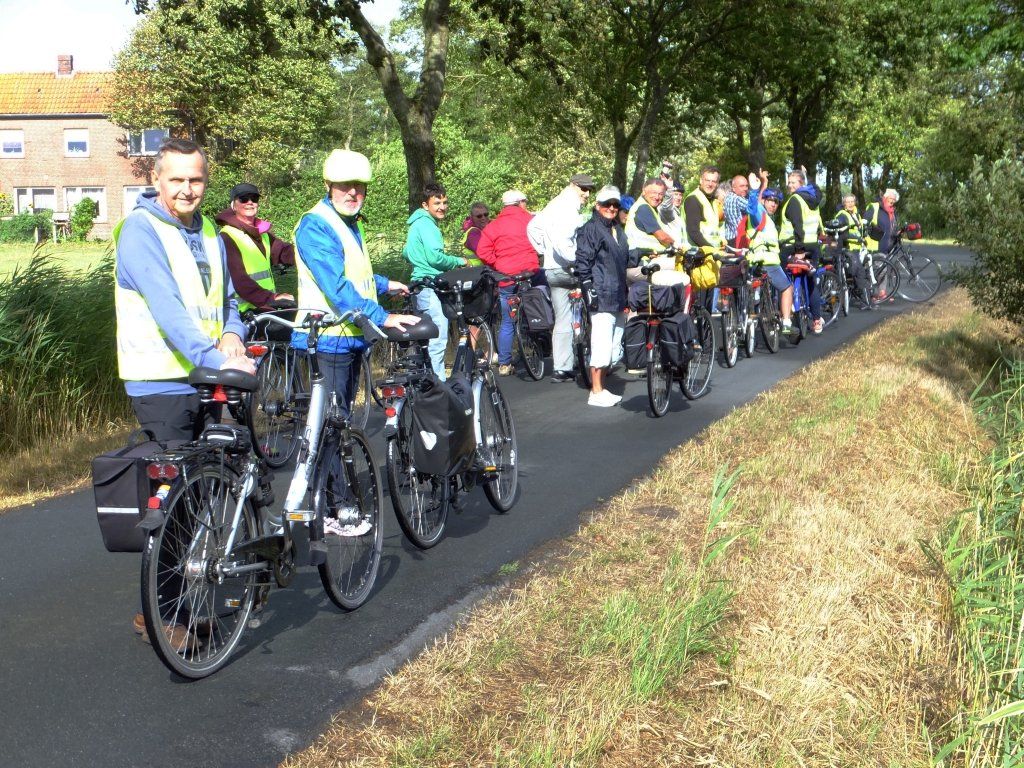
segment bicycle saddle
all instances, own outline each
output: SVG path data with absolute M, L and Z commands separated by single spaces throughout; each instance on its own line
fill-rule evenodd
M 439 330 L 433 320 L 428 315 L 420 315 L 421 321 L 413 326 L 408 326 L 406 330 L 402 331 L 396 328 L 386 327 L 382 328 L 388 341 L 395 342 L 424 341 L 439 337 Z
M 191 371 L 188 378 L 188 384 L 195 386 L 224 386 L 248 392 L 258 389 L 259 385 L 257 377 L 239 370 L 229 369 L 222 370 L 206 367 L 198 367 Z

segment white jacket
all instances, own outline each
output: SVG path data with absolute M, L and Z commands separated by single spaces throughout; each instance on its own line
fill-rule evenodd
M 575 262 L 576 231 L 580 224 L 580 206 L 579 195 L 572 185 L 565 188 L 542 209 L 527 225 L 527 236 L 533 246 L 542 256 L 542 269 L 564 268 Z

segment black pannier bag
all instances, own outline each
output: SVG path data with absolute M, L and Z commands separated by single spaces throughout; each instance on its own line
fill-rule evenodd
M 520 297 L 521 301 L 520 311 L 524 313 L 530 333 L 550 331 L 554 328 L 554 314 L 550 299 L 546 291 L 539 287 L 534 286 L 521 290 Z
M 152 486 L 147 473 L 150 458 L 166 450 L 165 444 L 152 440 L 149 433 L 138 430 L 131 435 L 127 446 L 95 457 L 92 462 L 92 476 L 98 523 L 106 549 L 111 552 L 142 552 L 148 532 L 138 526 L 145 514 Z
M 643 319 L 635 316 L 629 319 L 625 325 L 623 333 L 623 356 L 627 369 L 636 370 L 646 368 L 648 355 L 647 344 L 647 324 Z
M 673 368 L 681 368 L 693 357 L 692 343 L 696 336 L 696 328 L 692 317 L 687 312 L 679 312 L 670 317 L 663 319 L 660 325 L 659 343 L 663 364 Z
M 685 286 L 681 284 L 671 286 L 655 285 L 645 282 L 636 282 L 629 287 L 628 300 L 628 306 L 633 311 L 648 313 L 669 313 L 679 310 L 684 306 L 685 294 Z
M 461 283 L 463 302 L 463 313 L 465 318 L 487 318 L 493 303 L 495 288 L 495 283 L 492 273 L 485 267 L 462 267 L 444 273 L 439 276 L 453 288 Z M 442 293 L 438 294 L 444 314 L 450 321 L 456 319 L 455 304 L 451 295 Z
M 475 451 L 475 438 L 473 424 L 473 400 L 470 380 L 464 376 L 454 376 L 443 382 L 432 375 L 423 388 L 416 392 L 412 418 L 412 464 L 419 471 L 430 475 L 450 476 L 462 472 L 469 466 Z
M 731 260 L 722 262 L 720 266 L 718 285 L 724 287 L 737 287 L 741 286 L 745 283 L 747 272 L 747 262 L 744 260 Z

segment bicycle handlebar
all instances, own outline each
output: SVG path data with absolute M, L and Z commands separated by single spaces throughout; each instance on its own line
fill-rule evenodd
M 657 264 L 649 264 L 641 267 L 640 272 L 645 276 L 649 276 L 661 270 L 661 265 Z
M 267 312 L 255 316 L 252 321 L 254 325 L 265 323 L 274 323 L 295 330 L 307 329 L 316 331 L 346 322 L 351 322 L 358 326 L 368 340 L 377 341 L 386 338 L 384 331 L 374 323 L 363 312 L 356 310 L 351 310 L 338 315 L 316 309 L 301 309 L 306 315 L 302 322 L 290 321 L 279 316 L 274 312 Z

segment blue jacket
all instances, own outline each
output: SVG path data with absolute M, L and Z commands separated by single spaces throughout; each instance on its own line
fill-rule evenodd
M 119 286 L 136 291 L 145 299 L 154 319 L 173 346 L 195 365 L 219 368 L 227 357 L 214 347 L 218 339 L 211 339 L 202 334 L 186 311 L 160 239 L 150 222 L 137 215 L 125 221 L 118 239 L 115 277 Z M 244 339 L 245 329 L 239 318 L 234 292 L 227 266 L 224 247 L 221 241 L 217 254 L 207 254 L 203 248 L 201 215 L 197 212 L 192 227 L 187 228 L 160 205 L 155 191 L 142 193 L 138 198 L 136 206 L 179 228 L 202 270 L 208 270 L 210 257 L 220 259 L 224 277 L 224 332 L 234 332 Z M 125 386 L 128 396 L 193 394 L 195 390 L 184 381 L 167 380 L 163 381 L 126 381 Z
M 361 310 L 374 324 L 383 325 L 389 313 L 376 301 L 364 298 L 345 276 L 345 263 L 343 246 L 330 224 L 317 215 L 306 215 L 300 220 L 295 237 L 296 248 L 315 281 L 334 309 L 339 313 L 356 309 Z M 362 337 L 334 336 L 325 336 L 320 339 L 317 351 L 334 354 L 363 350 L 367 345 Z M 363 233 L 356 217 L 345 217 L 338 215 L 351 230 L 359 243 L 363 243 Z M 305 350 L 308 333 L 295 331 L 292 336 L 292 346 Z M 388 290 L 389 278 L 379 275 L 374 275 L 377 293 L 382 294 Z M 331 207 L 329 197 L 325 194 L 324 201 Z

